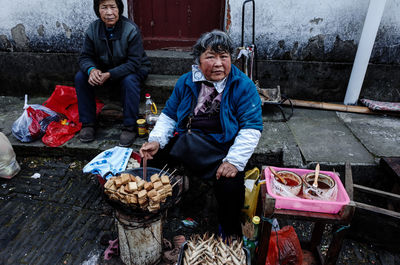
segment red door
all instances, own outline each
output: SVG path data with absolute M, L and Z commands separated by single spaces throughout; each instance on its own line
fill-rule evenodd
M 225 0 L 128 0 L 129 12 L 129 17 L 134 20 L 136 24 L 140 27 L 143 38 L 145 49 L 155 49 L 177 47 L 191 47 L 202 33 L 215 29 L 223 29 L 224 7 Z

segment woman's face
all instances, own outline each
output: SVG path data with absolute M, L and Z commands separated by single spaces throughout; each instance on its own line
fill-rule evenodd
M 99 11 L 101 20 L 105 23 L 108 28 L 112 27 L 116 24 L 119 19 L 119 10 L 115 0 L 105 0 L 100 3 L 99 7 Z
M 199 67 L 202 72 L 207 80 L 212 81 L 220 81 L 230 74 L 231 66 L 231 55 L 227 52 L 218 53 L 214 51 L 209 48 L 205 52 L 201 54 L 200 59 L 200 63 Z

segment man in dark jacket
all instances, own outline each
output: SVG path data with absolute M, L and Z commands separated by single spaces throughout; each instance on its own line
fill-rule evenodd
M 94 10 L 99 19 L 91 23 L 87 30 L 83 47 L 79 57 L 80 70 L 75 77 L 75 84 L 78 100 L 79 114 L 82 127 L 79 137 L 82 142 L 89 142 L 94 140 L 96 120 L 95 89 L 104 84 L 120 87 L 123 106 L 123 129 L 120 138 L 120 146 L 129 146 L 133 143 L 136 133 L 136 122 L 138 114 L 140 95 L 140 85 L 147 77 L 150 67 L 150 63 L 143 48 L 140 32 L 138 26 L 122 15 L 124 7 L 122 0 L 94 0 Z

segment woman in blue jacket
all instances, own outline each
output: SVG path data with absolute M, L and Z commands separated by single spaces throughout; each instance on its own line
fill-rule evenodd
M 120 138 L 120 146 L 129 146 L 134 142 L 136 127 L 136 122 L 138 113 L 140 94 L 140 85 L 146 78 L 150 69 L 150 63 L 143 48 L 140 32 L 138 26 L 122 15 L 124 7 L 122 0 L 94 0 L 94 11 L 99 19 L 92 22 L 86 32 L 84 44 L 79 57 L 79 62 L 80 70 L 76 75 L 75 80 L 75 84 L 78 100 L 79 116 L 82 123 L 82 128 L 79 137 L 82 142 L 89 142 L 94 140 L 95 133 L 96 117 L 95 95 L 96 87 L 104 85 L 120 88 L 123 107 L 123 129 Z
M 162 160 L 178 160 L 202 177 L 209 176 L 215 178 L 214 190 L 218 204 L 219 221 L 225 234 L 241 234 L 240 217 L 240 212 L 244 202 L 244 176 L 243 171 L 259 140 L 263 126 L 261 111 L 261 101 L 254 84 L 248 77 L 232 64 L 233 44 L 228 35 L 221 31 L 215 30 L 202 35 L 193 48 L 193 52 L 195 63 L 192 67 L 192 71 L 183 75 L 177 82 L 173 91 L 154 128 L 151 132 L 147 143 L 142 145 L 140 152 L 144 158 Z M 216 154 L 212 153 L 189 160 L 190 152 L 185 152 L 185 147 L 179 146 L 183 144 L 179 139 L 188 132 L 188 127 L 192 130 L 202 133 L 219 153 L 223 152 L 223 156 L 217 161 L 212 161 L 210 166 L 198 162 L 208 161 Z M 182 155 L 177 154 L 175 149 L 182 150 Z

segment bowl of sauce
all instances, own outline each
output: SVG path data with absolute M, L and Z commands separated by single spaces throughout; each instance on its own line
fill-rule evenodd
M 277 171 L 277 174 L 287 183 L 283 183 L 282 180 L 272 174 L 271 173 L 272 179 L 272 186 L 276 193 L 278 195 L 286 197 L 297 197 L 297 196 L 300 192 L 301 191 L 303 182 L 301 177 L 297 174 L 293 172 L 285 170 L 280 170 L 282 171 Z
M 330 201 L 335 201 L 337 196 L 337 186 L 335 180 L 331 177 L 325 174 L 319 173 L 318 178 L 318 182 L 317 180 L 318 187 L 312 187 L 315 179 L 315 173 L 311 172 L 304 176 L 303 187 L 303 197 L 307 199 L 325 200 Z

